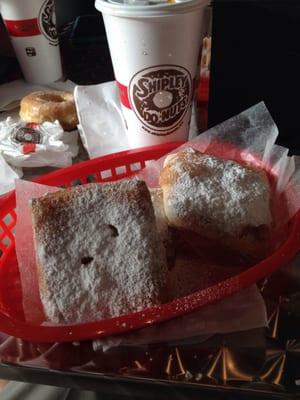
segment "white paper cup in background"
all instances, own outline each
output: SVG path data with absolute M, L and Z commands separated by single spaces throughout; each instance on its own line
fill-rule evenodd
M 54 82 L 62 77 L 62 70 L 58 39 L 55 23 L 55 19 L 54 0 L 0 0 L 0 11 L 9 34 L 19 63 L 26 81 L 39 84 Z
M 173 4 L 163 3 L 143 5 L 117 3 L 116 1 L 96 0 L 95 6 L 103 15 L 115 75 L 119 89 L 122 107 L 129 143 L 132 148 L 157 144 L 173 141 L 179 141 L 188 139 L 189 124 L 191 115 L 194 85 L 199 68 L 199 55 L 203 34 L 203 19 L 208 0 L 191 0 Z

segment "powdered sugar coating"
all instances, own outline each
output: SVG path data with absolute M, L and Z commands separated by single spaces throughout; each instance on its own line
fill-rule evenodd
M 123 180 L 118 182 L 102 184 L 90 184 L 61 191 L 32 201 L 32 211 L 41 298 L 46 315 L 51 322 L 60 323 L 77 323 L 102 319 L 137 311 L 162 302 L 166 276 L 165 254 L 157 232 L 154 214 L 149 192 L 144 182 L 136 180 Z
M 270 209 L 270 189 L 268 180 L 264 171 L 251 169 L 230 160 L 225 160 L 198 152 L 191 148 L 187 148 L 181 152 L 171 156 L 165 160 L 164 167 L 161 174 L 160 181 L 164 191 L 164 202 L 166 214 L 169 221 L 173 225 L 202 233 L 209 237 L 220 237 L 224 234 L 232 236 L 242 235 L 244 229 L 250 227 L 270 226 L 272 219 Z

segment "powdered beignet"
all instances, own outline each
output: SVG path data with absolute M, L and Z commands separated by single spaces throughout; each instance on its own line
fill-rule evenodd
M 263 255 L 267 250 L 267 240 L 272 222 L 270 207 L 270 185 L 265 172 L 241 165 L 236 162 L 219 158 L 201 153 L 191 148 L 187 148 L 182 151 L 167 157 L 160 175 L 160 184 L 163 190 L 164 206 L 169 225 L 179 228 L 195 232 L 207 238 L 221 240 L 225 244 L 247 254 L 255 256 Z
M 149 192 L 144 182 L 137 180 L 124 180 L 112 183 L 89 184 L 64 190 L 33 200 L 31 206 L 33 220 L 34 238 L 41 300 L 48 320 L 57 323 L 79 323 L 107 318 L 138 311 L 163 302 L 166 280 L 166 268 L 165 253 L 157 231 L 154 213 Z

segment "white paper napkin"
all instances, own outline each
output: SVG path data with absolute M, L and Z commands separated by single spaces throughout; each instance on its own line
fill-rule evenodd
M 82 86 L 76 86 L 74 92 L 75 101 L 79 122 L 78 128 L 83 144 L 87 151 L 91 159 L 107 154 L 129 149 L 130 147 L 128 143 L 127 134 L 121 109 L 118 90 L 115 81 L 96 85 Z M 190 128 L 189 139 L 196 136 L 198 133 L 194 109 L 193 111 Z
M 74 92 L 75 101 L 79 122 L 78 128 L 83 144 L 87 151 L 90 158 L 94 158 L 103 155 L 128 149 L 128 145 L 124 123 L 120 105 L 119 97 L 117 88 L 113 81 L 108 83 L 86 86 L 76 86 Z

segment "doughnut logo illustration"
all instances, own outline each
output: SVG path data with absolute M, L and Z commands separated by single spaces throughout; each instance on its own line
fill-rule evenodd
M 49 41 L 51 45 L 58 45 L 58 37 L 56 28 L 55 19 L 54 0 L 46 0 L 43 4 L 40 10 L 38 18 L 38 23 L 40 31 Z
M 192 79 L 189 71 L 182 67 L 174 65 L 163 65 L 149 68 L 140 71 L 134 75 L 129 84 L 129 99 L 131 107 L 145 128 L 152 134 L 161 136 L 168 135 L 178 128 L 191 105 L 192 93 Z
M 21 143 L 21 144 L 25 143 L 40 144 L 41 142 L 41 136 L 40 132 L 35 129 L 25 126 L 27 127 L 17 127 L 14 131 L 12 135 L 12 139 L 17 143 Z

